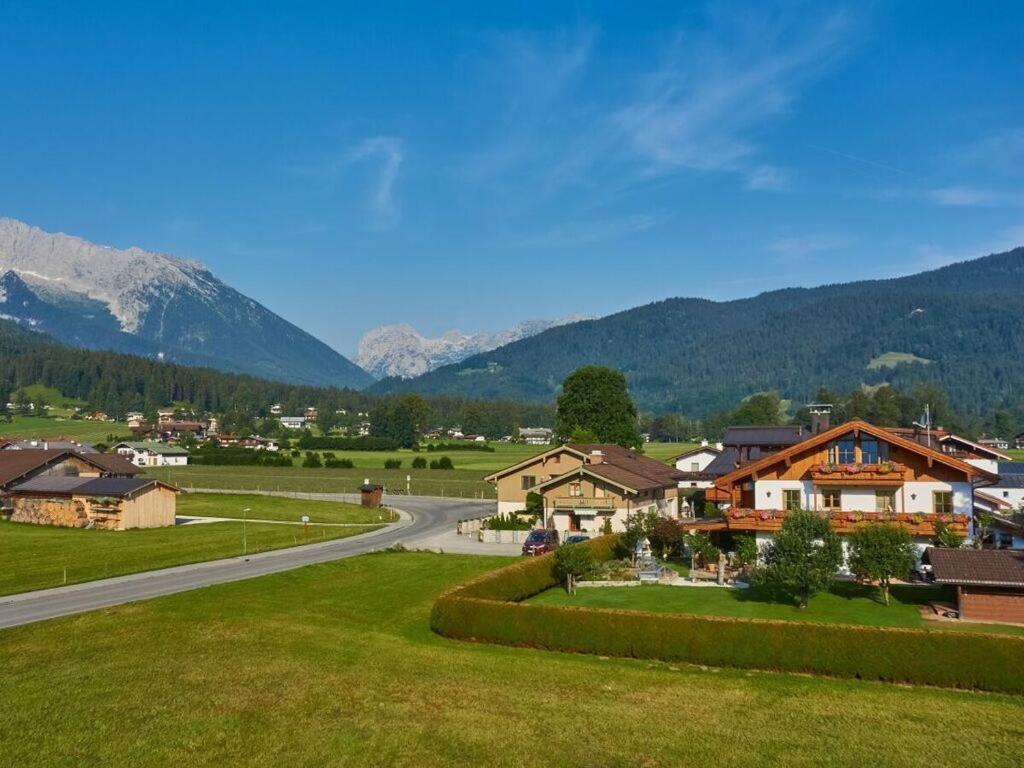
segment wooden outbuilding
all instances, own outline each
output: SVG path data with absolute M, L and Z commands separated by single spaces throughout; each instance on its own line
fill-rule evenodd
M 372 484 L 367 480 L 360 486 L 361 500 L 362 507 L 379 508 L 382 504 L 383 486 L 378 484 Z
M 39 476 L 18 485 L 9 490 L 8 497 L 12 521 L 52 526 L 119 530 L 173 526 L 175 522 L 177 488 L 150 478 L 133 477 Z
M 935 582 L 955 588 L 959 615 L 961 620 L 1024 624 L 1024 551 L 1013 550 L 953 549 L 933 547 L 927 551 L 928 560 L 932 566 Z

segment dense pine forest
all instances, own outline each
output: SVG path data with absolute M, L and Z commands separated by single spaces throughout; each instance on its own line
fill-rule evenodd
M 794 403 L 808 402 L 821 385 L 841 392 L 886 383 L 908 392 L 917 384 L 928 384 L 947 392 L 951 406 L 967 421 L 978 422 L 1005 408 L 1024 424 L 1024 313 L 1020 310 L 1024 288 L 1024 247 L 1012 251 L 903 278 L 768 292 L 752 298 L 726 302 L 687 298 L 670 299 L 603 318 L 560 327 L 410 380 L 380 381 L 372 391 L 443 392 L 473 397 L 552 402 L 565 375 L 583 364 L 599 364 L 622 370 L 640 409 L 660 413 L 674 411 L 698 418 L 730 408 L 755 393 L 775 390 Z
M 353 414 L 379 412 L 397 398 L 344 389 L 299 386 L 204 368 L 183 366 L 132 355 L 78 349 L 62 345 L 46 336 L 28 331 L 11 322 L 0 320 L 0 403 L 6 403 L 18 388 L 38 383 L 56 389 L 69 398 L 83 401 L 93 408 L 117 417 L 131 411 L 147 412 L 170 403 L 189 403 L 199 411 L 248 417 L 266 416 L 271 405 L 279 402 L 286 413 L 302 413 L 307 406 L 314 405 L 325 415 L 343 409 Z M 510 434 L 517 425 L 548 425 L 554 422 L 553 407 L 537 403 L 524 404 L 504 401 L 480 403 L 461 397 L 438 396 L 426 400 L 432 421 L 445 425 L 466 424 L 466 429 L 491 435 Z

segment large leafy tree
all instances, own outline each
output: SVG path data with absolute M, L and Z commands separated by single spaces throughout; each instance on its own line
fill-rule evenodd
M 842 548 L 838 537 L 832 530 L 828 520 L 806 511 L 799 511 L 790 514 L 783 523 L 781 529 L 763 551 L 764 566 L 756 572 L 757 582 L 788 596 L 801 609 L 805 608 L 813 595 L 830 587 L 842 562 Z
M 628 392 L 625 377 L 619 371 L 599 366 L 587 366 L 578 369 L 564 380 L 562 392 L 557 401 L 556 432 L 560 440 L 567 441 L 584 434 L 593 438 L 594 442 L 614 443 L 628 448 L 639 447 L 641 440 L 637 425 L 637 410 Z
M 389 438 L 398 442 L 401 447 L 410 448 L 418 444 L 420 437 L 424 431 L 431 414 L 430 407 L 421 396 L 413 394 L 407 394 L 382 403 L 370 412 L 371 435 Z
M 890 584 L 892 579 L 904 577 L 913 567 L 916 560 L 912 539 L 908 531 L 901 526 L 888 524 L 869 524 L 857 528 L 849 536 L 850 552 L 849 563 L 851 571 L 859 578 L 877 581 L 880 586 L 885 604 L 890 605 Z

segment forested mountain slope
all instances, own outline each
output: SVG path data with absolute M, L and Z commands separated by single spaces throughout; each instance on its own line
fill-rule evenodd
M 918 380 L 937 383 L 948 391 L 954 407 L 968 415 L 1024 400 L 1024 247 L 908 277 L 768 292 L 752 298 L 723 302 L 692 298 L 669 299 L 598 319 L 553 329 L 410 380 L 386 379 L 375 386 L 376 391 L 411 391 L 550 401 L 566 375 L 582 364 L 603 364 L 623 370 L 639 406 L 654 410 L 677 409 L 695 417 L 730 406 L 751 393 L 773 389 L 799 402 L 809 399 L 820 385 L 842 390 L 886 381 L 905 387 Z M 915 357 L 929 362 L 898 362 Z

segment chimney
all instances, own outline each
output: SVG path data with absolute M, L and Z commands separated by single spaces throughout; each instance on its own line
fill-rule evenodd
M 603 452 L 597 449 L 593 449 L 590 453 L 589 458 L 589 463 L 595 465 L 603 463 Z
M 370 483 L 370 482 L 369 478 L 364 478 L 364 485 L 369 485 Z
M 830 423 L 830 415 L 832 408 L 832 404 L 820 403 L 812 403 L 808 405 L 811 416 L 811 430 L 812 434 L 818 434 L 829 429 Z
M 709 445 L 709 441 L 706 439 L 702 439 L 700 443 L 701 447 L 706 447 Z
M 714 446 L 716 450 L 721 451 L 725 448 L 722 442 L 716 442 Z

